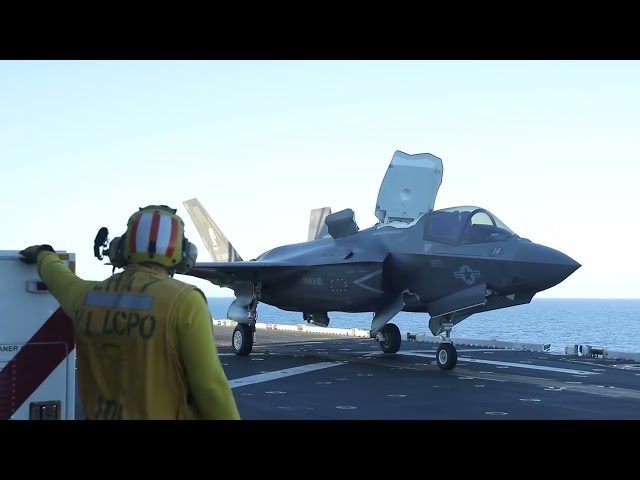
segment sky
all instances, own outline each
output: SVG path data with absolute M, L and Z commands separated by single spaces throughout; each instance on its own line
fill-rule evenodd
M 476 204 L 489 210 L 519 235 L 565 252 L 583 266 L 560 285 L 536 295 L 540 298 L 640 298 L 637 276 L 640 271 L 640 61 L 446 60 L 359 60 L 55 61 L 17 61 L 0 60 L 0 163 L 3 167 L 0 197 L 4 210 L 1 250 L 18 250 L 42 242 L 76 254 L 77 274 L 96 281 L 111 275 L 111 268 L 93 256 L 93 242 L 99 228 L 106 226 L 112 238 L 125 232 L 128 217 L 141 206 L 163 204 L 176 208 L 186 222 L 186 236 L 199 250 L 198 261 L 212 261 L 181 202 L 197 196 L 243 258 L 250 259 L 276 246 L 306 241 L 310 209 L 329 206 L 335 211 L 351 207 L 361 228 L 373 225 L 378 188 L 394 152 L 433 154 L 443 160 L 443 177 L 434 208 Z M 232 296 L 233 292 L 197 278 L 175 275 L 202 288 L 208 296 Z

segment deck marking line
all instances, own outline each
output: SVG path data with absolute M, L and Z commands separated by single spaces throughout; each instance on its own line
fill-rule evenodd
M 233 388 L 270 381 L 301 374 L 337 366 L 345 364 L 342 362 L 322 362 L 312 364 L 265 373 L 253 375 L 236 379 L 229 380 L 230 387 Z
M 512 367 L 536 370 L 550 371 L 562 373 L 592 375 L 601 375 L 601 373 L 561 368 L 542 366 L 509 362 L 505 362 L 489 360 L 474 359 L 462 357 L 458 357 L 458 362 L 465 362 L 486 364 L 500 366 L 508 366 Z M 397 352 L 397 354 L 411 356 L 418 356 L 432 358 L 436 356 L 414 351 L 409 351 L 407 352 Z

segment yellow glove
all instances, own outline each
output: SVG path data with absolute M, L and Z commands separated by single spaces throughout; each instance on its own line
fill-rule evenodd
M 19 252 L 21 256 L 20 260 L 27 264 L 32 264 L 36 263 L 39 252 L 46 250 L 47 251 L 56 252 L 51 246 L 46 244 L 40 245 L 34 245 L 27 248 Z

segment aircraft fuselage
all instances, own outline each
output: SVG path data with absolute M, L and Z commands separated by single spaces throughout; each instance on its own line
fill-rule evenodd
M 428 214 L 411 226 L 400 228 L 389 226 L 372 227 L 343 238 L 326 238 L 304 243 L 279 247 L 263 254 L 257 261 L 287 261 L 308 266 L 305 271 L 275 284 L 263 283 L 260 301 L 288 311 L 357 312 L 375 311 L 395 296 L 407 291 L 411 296 L 403 307 L 403 311 L 428 312 L 432 302 L 481 285 L 501 295 L 523 294 L 530 295 L 555 285 L 572 273 L 578 264 L 562 253 L 514 235 L 502 240 L 494 239 L 467 244 L 438 242 L 430 233 Z

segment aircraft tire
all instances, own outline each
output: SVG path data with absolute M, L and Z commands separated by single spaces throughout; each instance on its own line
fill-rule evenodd
M 388 323 L 384 325 L 380 331 L 380 338 L 379 343 L 380 347 L 384 353 L 389 353 L 393 354 L 397 353 L 400 348 L 402 340 L 401 335 L 399 328 L 394 323 Z
M 232 347 L 236 355 L 241 356 L 249 355 L 252 349 L 254 340 L 253 329 L 251 325 L 244 323 L 238 323 L 235 328 L 232 335 Z
M 440 343 L 437 350 L 436 359 L 438 367 L 444 370 L 452 370 L 456 366 L 457 362 L 457 351 L 454 345 L 450 343 L 442 342 L 444 343 Z

